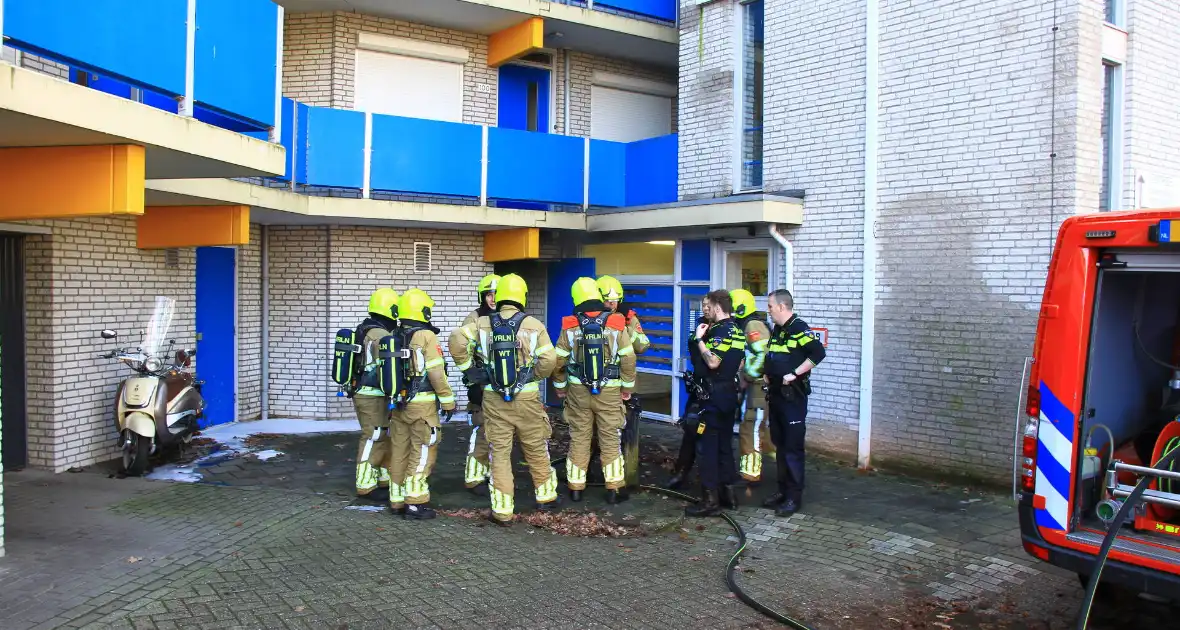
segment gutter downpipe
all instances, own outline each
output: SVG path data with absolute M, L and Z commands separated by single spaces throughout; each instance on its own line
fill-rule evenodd
M 771 223 L 768 227 L 768 232 L 783 249 L 786 266 L 785 276 L 786 284 L 786 289 L 794 296 L 795 293 L 793 280 L 794 278 L 794 256 L 793 245 L 783 234 L 779 232 L 777 224 Z
M 269 277 L 268 226 L 264 223 L 261 227 L 261 279 L 262 305 L 261 328 L 262 347 L 261 370 L 261 391 L 260 420 L 267 420 L 269 415 Z
M 866 469 L 870 466 L 874 375 L 876 269 L 877 245 L 875 235 L 875 226 L 878 208 L 877 204 L 879 129 L 879 24 L 880 0 L 867 0 L 865 107 L 866 112 L 864 197 L 862 281 L 862 321 L 860 363 L 859 417 L 857 468 Z

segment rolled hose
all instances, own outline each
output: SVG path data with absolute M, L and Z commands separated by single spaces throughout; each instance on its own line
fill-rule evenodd
M 740 601 L 762 614 L 778 622 L 798 630 L 814 630 L 812 627 L 783 613 L 778 612 L 759 602 L 744 592 L 737 582 L 735 573 L 738 561 L 745 551 L 747 546 L 747 539 L 744 530 L 728 512 L 722 512 L 721 516 L 733 529 L 739 538 L 738 546 L 728 562 L 726 569 L 726 580 L 728 588 Z M 640 489 L 684 500 L 693 503 L 699 503 L 701 499 L 693 496 L 657 486 L 645 485 L 639 485 Z M 565 457 L 551 459 L 551 465 L 556 466 L 557 462 L 564 461 Z M 604 487 L 603 483 L 588 483 L 587 486 Z
M 1154 477 L 1150 476 L 1143 476 L 1130 494 L 1125 500 L 1110 525 L 1109 530 L 1104 538 L 1098 554 L 1095 560 L 1094 568 L 1091 572 L 1084 596 L 1080 607 L 1076 626 L 1077 630 L 1086 630 L 1091 612 L 1096 591 L 1102 571 L 1105 565 L 1112 545 L 1127 517 L 1133 508 L 1141 499 L 1143 494 Z M 1180 454 L 1180 447 L 1167 453 L 1153 466 L 1154 468 L 1169 467 Z

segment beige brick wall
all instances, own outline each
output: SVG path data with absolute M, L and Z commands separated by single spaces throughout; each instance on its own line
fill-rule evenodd
M 330 381 L 325 345 L 331 338 L 328 317 L 327 267 L 328 263 L 328 227 L 270 226 L 268 230 L 269 306 L 269 417 L 286 417 L 324 418 L 327 412 L 326 385 Z
M 238 358 L 238 421 L 259 419 L 261 413 L 262 307 L 261 278 L 261 225 L 251 224 L 249 244 L 238 248 L 237 272 L 238 284 L 238 311 L 237 334 Z
M 177 299 L 173 322 L 168 336 L 180 347 L 194 347 L 195 295 L 195 251 L 180 249 L 178 266 L 166 267 L 164 250 L 138 250 L 135 245 L 135 218 L 112 217 L 51 222 L 52 235 L 30 235 L 26 241 L 27 340 L 29 465 L 58 471 L 111 459 L 118 454 L 111 409 L 116 388 L 131 372 L 123 365 L 97 356 L 112 346 L 97 334 L 106 327 L 118 331 L 123 342 L 136 342 L 152 312 L 157 294 Z
M 1180 101 L 1175 97 L 1180 90 L 1180 48 L 1176 44 L 1180 29 L 1180 9 L 1174 0 L 1127 0 L 1128 56 L 1125 72 L 1125 101 L 1124 208 L 1134 207 L 1139 177 L 1143 177 L 1148 198 L 1152 196 L 1152 188 L 1158 189 L 1165 184 L 1160 178 L 1171 177 L 1174 185 L 1180 188 L 1180 135 L 1177 131 L 1177 123 L 1180 119 Z
M 487 66 L 487 36 L 411 23 L 394 19 L 344 12 L 326 13 L 290 13 L 286 18 L 284 69 L 284 94 L 310 105 L 353 108 L 356 47 L 359 33 L 364 32 L 414 39 L 463 47 L 471 53 L 464 69 L 464 92 L 463 119 L 466 123 L 497 125 L 498 70 Z M 641 66 L 632 62 L 558 50 L 554 56 L 552 132 L 560 133 L 564 128 L 564 54 L 570 54 L 571 94 L 570 103 L 571 135 L 589 136 L 592 72 L 598 70 L 676 84 L 675 70 Z M 677 110 L 673 104 L 673 130 Z

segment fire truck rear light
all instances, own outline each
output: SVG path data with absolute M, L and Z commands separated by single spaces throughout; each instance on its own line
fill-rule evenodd
M 1026 552 L 1033 556 L 1038 558 L 1043 561 L 1049 561 L 1049 553 L 1048 549 L 1036 545 L 1028 541 L 1024 541 L 1023 546 Z

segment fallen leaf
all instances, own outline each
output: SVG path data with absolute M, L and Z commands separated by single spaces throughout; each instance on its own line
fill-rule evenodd
M 700 561 L 702 557 L 698 556 L 693 556 L 688 558 L 689 561 Z
M 697 525 L 695 529 L 696 529 L 697 532 L 703 531 L 706 529 L 704 525 Z
M 295 613 L 296 612 L 303 612 L 307 609 L 306 608 L 305 606 L 298 606 L 294 608 Z
M 457 559 L 449 559 L 445 562 L 449 565 L 454 565 L 458 563 Z
M 737 597 L 735 593 L 729 592 L 731 593 L 726 593 L 725 596 L 727 598 L 734 599 Z
M 316 465 L 320 467 L 326 466 L 327 462 L 324 460 L 317 460 Z
M 377 531 L 385 531 L 385 528 L 381 527 L 377 527 L 376 530 Z
M 243 526 L 243 522 L 239 521 L 237 522 L 235 522 L 234 525 L 235 527 L 239 527 Z
M 132 563 L 136 563 L 141 561 L 141 558 L 133 556 L 132 556 L 128 558 L 127 562 Z

